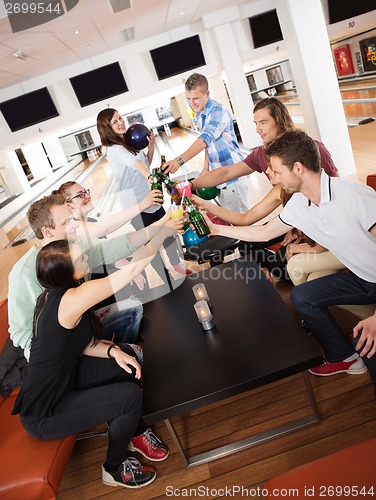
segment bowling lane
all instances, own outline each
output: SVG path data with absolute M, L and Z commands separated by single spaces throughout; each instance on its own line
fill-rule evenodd
M 56 182 L 51 185 L 47 191 L 36 198 L 37 199 L 57 188 L 64 182 L 71 180 L 76 180 L 81 183 L 80 179 L 87 177 L 83 182 L 86 188 L 90 189 L 94 199 L 99 199 L 101 195 L 104 186 L 111 176 L 109 166 L 102 162 L 88 175 L 89 170 L 92 165 L 89 160 L 85 160 L 75 167 Z M 25 230 L 27 234 L 20 236 L 23 238 L 28 238 L 32 232 L 27 230 L 28 226 L 26 214 L 30 202 L 25 207 L 12 217 L 12 219 L 0 228 L 0 244 L 2 248 L 6 247 L 9 243 L 15 239 L 19 234 Z
M 363 119 L 370 117 L 376 118 L 376 79 L 372 79 L 361 82 L 352 82 L 340 83 L 341 96 L 346 117 L 349 126 L 355 125 Z M 289 110 L 290 114 L 297 125 L 303 123 L 302 112 L 299 102 L 299 98 L 297 94 L 293 95 L 289 94 L 284 96 L 279 96 L 280 100 L 284 103 Z

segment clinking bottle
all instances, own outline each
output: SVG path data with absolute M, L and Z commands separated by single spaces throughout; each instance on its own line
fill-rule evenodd
M 164 165 L 166 164 L 166 159 L 165 155 L 161 155 L 161 161 L 159 169 L 161 173 L 164 169 Z
M 201 238 L 210 234 L 210 230 L 203 216 L 200 211 L 196 209 L 188 197 L 184 195 L 184 202 L 185 202 L 191 224 L 193 224 L 196 233 L 199 238 Z
M 161 181 L 165 186 L 170 195 L 173 189 L 176 189 L 176 182 L 172 180 L 168 177 L 161 171 L 160 170 L 159 176 Z
M 171 199 L 171 204 L 181 205 L 181 197 L 177 190 L 174 188 L 172 188 L 171 191 L 170 195 Z
M 158 169 L 152 169 L 152 179 L 151 190 L 157 189 L 163 192 L 162 189 L 162 184 L 160 179 L 160 175 L 158 173 Z M 162 195 L 157 197 L 160 199 L 159 204 L 163 205 L 163 193 Z

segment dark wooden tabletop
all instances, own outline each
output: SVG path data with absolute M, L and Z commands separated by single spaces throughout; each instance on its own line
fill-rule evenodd
M 144 417 L 148 424 L 186 412 L 260 386 L 305 370 L 322 362 L 322 358 L 317 347 L 301 328 L 279 295 L 254 262 L 238 259 L 187 277 L 182 284 L 171 293 L 145 305 L 144 346 Z M 203 331 L 194 310 L 195 298 L 191 287 L 198 282 L 205 283 L 212 307 L 216 325 L 213 330 Z

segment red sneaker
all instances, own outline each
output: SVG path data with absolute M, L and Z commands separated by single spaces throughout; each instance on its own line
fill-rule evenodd
M 340 373 L 355 374 L 361 374 L 366 373 L 367 369 L 362 359 L 360 357 L 355 360 L 349 361 L 335 362 L 331 363 L 326 361 L 323 364 L 313 368 L 309 369 L 309 372 L 315 375 L 320 376 L 328 376 Z
M 162 461 L 166 459 L 169 455 L 169 450 L 149 428 L 145 432 L 138 436 L 132 438 L 128 447 L 129 451 L 136 451 L 142 454 L 146 458 L 152 461 Z
M 185 275 L 190 275 L 194 273 L 191 270 L 187 269 L 186 269 L 182 264 L 172 265 L 174 271 L 180 274 Z

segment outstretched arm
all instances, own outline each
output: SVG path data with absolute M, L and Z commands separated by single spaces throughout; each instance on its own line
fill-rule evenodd
M 171 219 L 168 211 L 161 219 L 146 227 L 142 229 L 129 233 L 129 241 L 134 247 L 139 248 L 146 244 L 146 243 L 158 233 L 159 229 L 167 223 Z
M 242 226 L 245 225 L 251 225 L 259 221 L 268 215 L 281 204 L 280 194 L 281 190 L 281 186 L 276 184 L 262 200 L 249 210 L 244 213 L 235 212 L 224 208 L 194 195 L 192 196 L 192 200 L 198 208 L 205 210 L 219 217 L 230 224 Z
M 160 226 L 148 243 L 142 248 L 136 252 L 128 265 L 104 278 L 85 282 L 76 288 L 72 288 L 67 291 L 62 298 L 59 314 L 59 322 L 66 328 L 73 328 L 80 319 L 83 313 L 96 304 L 120 290 L 137 276 L 152 260 L 166 238 L 175 234 L 183 225 L 183 218 L 169 219 L 161 226 Z
M 258 242 L 268 241 L 284 234 L 288 232 L 291 227 L 281 221 L 279 217 L 276 217 L 264 225 L 242 226 L 228 226 L 213 224 L 205 215 L 205 218 L 211 231 L 210 236 L 215 236 L 220 235 L 245 241 Z
M 251 174 L 254 170 L 250 169 L 245 162 L 240 162 L 235 164 L 218 168 L 211 171 L 191 181 L 191 189 L 193 190 L 204 187 L 211 187 L 216 186 L 242 176 Z
M 99 238 L 109 234 L 118 229 L 148 208 L 153 205 L 159 205 L 158 200 L 159 200 L 158 196 L 161 194 L 159 190 L 153 190 L 138 204 L 136 204 L 129 208 L 121 211 L 109 213 L 102 217 L 101 216 L 97 222 L 81 221 L 76 233 L 81 236 L 88 236 L 94 238 Z
M 197 155 L 207 147 L 207 145 L 204 140 L 199 137 L 199 138 L 195 140 L 191 146 L 183 153 L 179 157 L 184 159 L 185 163 Z M 176 157 L 175 159 L 171 160 L 165 164 L 164 169 L 164 173 L 175 173 L 180 167 L 180 166 Z

